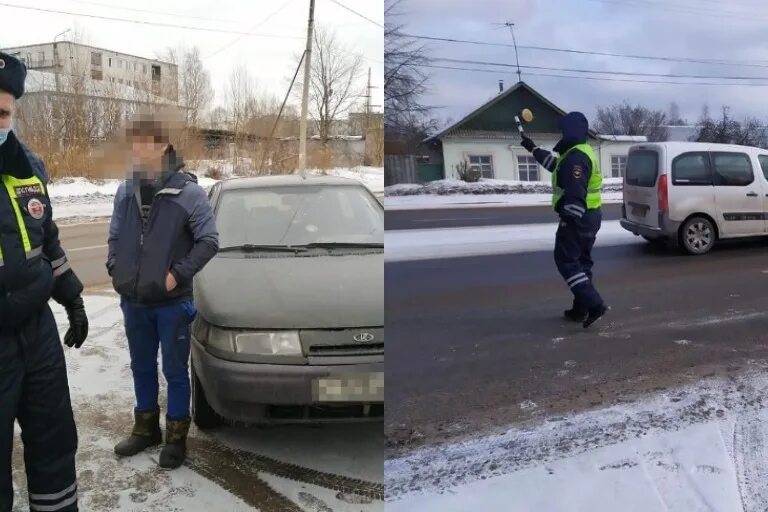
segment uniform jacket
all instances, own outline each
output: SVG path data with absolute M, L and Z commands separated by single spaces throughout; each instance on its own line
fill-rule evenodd
M 9 176 L 19 179 L 39 178 L 43 185 L 11 186 L 15 199 L 4 184 L 0 184 L 0 248 L 2 252 L 2 265 L 0 269 L 0 327 L 13 327 L 21 325 L 38 313 L 51 297 L 64 306 L 82 294 L 83 285 L 70 267 L 59 240 L 59 231 L 52 217 L 52 209 L 47 190 L 47 177 L 43 162 L 38 158 L 16 138 L 12 131 L 5 143 L 0 146 L 0 176 L 5 180 Z M 32 251 L 27 254 L 17 220 L 15 204 L 22 217 Z
M 587 208 L 586 200 L 589 180 L 593 171 L 589 157 L 580 151 L 571 151 L 561 163 L 557 175 L 557 186 L 563 189 L 563 196 L 555 207 L 559 215 L 565 220 L 582 217 L 578 212 L 585 212 Z M 562 133 L 562 138 L 553 149 L 562 156 L 573 146 L 587 142 L 588 136 L 588 122 L 582 113 L 574 112 L 561 117 L 557 123 Z M 555 169 L 557 159 L 549 152 L 540 148 L 535 148 L 533 154 L 538 162 L 551 172 Z
M 140 183 L 135 179 L 129 179 L 120 185 L 116 194 L 109 233 L 107 267 L 116 291 L 131 302 L 150 305 L 157 305 L 182 301 L 192 298 L 192 282 L 194 275 L 202 269 L 218 250 L 218 234 L 210 205 L 204 190 L 198 185 L 196 177 L 181 170 L 185 164 L 176 160 L 176 155 L 172 148 L 165 156 L 163 173 L 156 183 L 156 192 L 146 225 L 142 223 L 141 212 Z M 170 292 L 166 291 L 165 281 L 168 272 L 172 273 L 179 285 Z

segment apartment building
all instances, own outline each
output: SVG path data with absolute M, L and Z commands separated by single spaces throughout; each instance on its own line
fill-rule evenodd
M 127 86 L 146 91 L 174 102 L 178 101 L 178 67 L 174 64 L 67 41 L 56 42 L 22 46 L 3 49 L 7 53 L 14 55 L 25 63 L 29 69 L 63 75 L 80 75 L 85 74 L 95 81 L 102 81 Z

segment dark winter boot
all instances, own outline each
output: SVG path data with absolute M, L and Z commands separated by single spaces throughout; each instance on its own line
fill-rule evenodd
M 583 323 L 583 327 L 587 328 L 604 316 L 604 315 L 610 308 L 604 304 L 602 304 L 594 308 L 590 309 L 586 318 Z
M 586 308 L 582 307 L 575 299 L 573 302 L 572 308 L 563 312 L 564 317 L 566 320 L 581 323 L 586 319 L 588 312 L 587 314 Z
M 161 451 L 159 461 L 159 466 L 168 469 L 175 469 L 182 465 L 186 457 L 186 441 L 190 424 L 190 419 L 177 421 L 166 419 L 166 443 Z
M 159 411 L 153 411 L 151 412 L 134 412 L 135 420 L 134 426 L 130 437 L 118 443 L 114 448 L 115 453 L 119 456 L 132 456 L 137 454 L 152 446 L 156 446 L 162 443 L 162 434 L 159 423 Z

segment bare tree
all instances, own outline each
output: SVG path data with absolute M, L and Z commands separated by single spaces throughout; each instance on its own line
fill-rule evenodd
M 317 130 L 322 142 L 326 144 L 332 134 L 332 125 L 358 101 L 364 90 L 360 82 L 363 69 L 362 56 L 346 47 L 338 41 L 334 32 L 318 28 L 314 34 L 314 48 L 312 58 L 310 91 L 311 113 L 317 123 Z
M 710 117 L 708 108 L 702 112 L 702 117 L 699 121 L 699 131 L 691 140 L 698 142 L 706 142 L 745 145 L 745 146 L 768 147 L 768 135 L 758 119 L 752 118 L 746 118 L 742 123 L 732 118 L 729 107 L 723 105 L 720 119 L 714 120 Z
M 685 126 L 687 123 L 687 121 L 681 117 L 679 105 L 674 101 L 669 104 L 668 121 L 668 125 L 673 126 Z
M 427 48 L 415 39 L 406 35 L 403 30 L 404 26 L 398 23 L 402 10 L 403 0 L 385 0 L 385 34 L 384 67 L 385 125 L 387 132 L 397 132 L 404 127 L 411 127 L 414 119 L 423 119 L 430 109 L 421 102 L 421 97 L 427 90 L 428 75 L 422 70 L 422 66 L 428 63 Z
M 625 135 L 646 136 L 649 141 L 665 141 L 668 137 L 668 130 L 664 127 L 667 123 L 667 114 L 662 111 L 655 111 L 639 105 L 633 106 L 627 103 L 598 108 L 597 117 L 592 126 L 600 133 L 610 135 Z

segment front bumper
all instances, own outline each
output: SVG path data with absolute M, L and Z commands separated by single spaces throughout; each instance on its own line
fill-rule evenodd
M 350 421 L 359 420 L 372 420 L 381 421 L 383 413 L 383 402 L 326 402 L 318 399 L 316 379 L 332 376 L 378 373 L 384 373 L 383 355 L 379 361 L 356 364 L 334 365 L 281 365 L 237 362 L 222 359 L 208 352 L 194 337 L 192 343 L 192 362 L 196 374 L 202 385 L 209 403 L 216 412 L 228 420 L 250 423 Z

